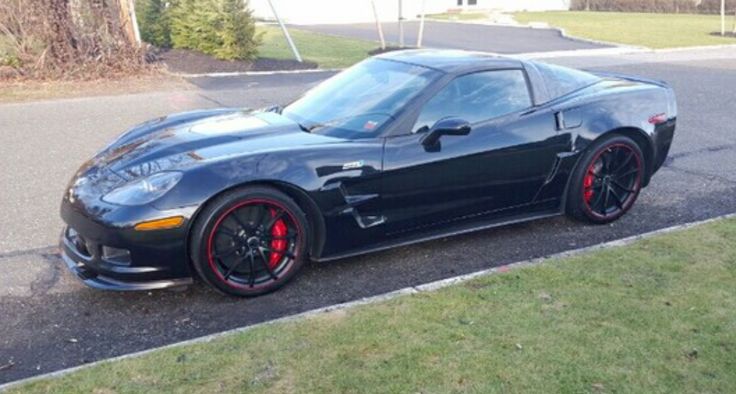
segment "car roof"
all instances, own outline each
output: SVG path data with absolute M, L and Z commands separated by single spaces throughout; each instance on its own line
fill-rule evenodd
M 449 73 L 456 73 L 475 70 L 479 68 L 490 69 L 519 68 L 523 67 L 523 63 L 521 60 L 488 53 L 475 52 L 458 50 L 420 49 L 413 50 L 403 50 L 387 52 L 376 57 L 382 59 L 392 60 L 417 65 L 434 69 Z

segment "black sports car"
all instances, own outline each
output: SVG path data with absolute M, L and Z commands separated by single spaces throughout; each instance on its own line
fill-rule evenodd
M 287 106 L 259 110 L 213 109 L 170 115 L 135 126 L 83 165 L 73 178 L 63 198 L 61 214 L 67 225 L 61 239 L 63 256 L 70 269 L 88 285 L 102 289 L 131 290 L 162 288 L 190 283 L 196 276 L 223 292 L 248 297 L 277 289 L 293 277 L 307 259 L 323 261 L 506 224 L 562 214 L 596 223 L 608 223 L 625 214 L 666 158 L 673 138 L 677 111 L 674 93 L 665 83 L 631 76 L 585 72 L 542 63 L 465 52 L 420 50 L 395 52 L 371 58 L 332 77 Z

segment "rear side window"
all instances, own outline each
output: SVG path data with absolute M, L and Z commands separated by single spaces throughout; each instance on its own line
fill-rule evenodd
M 425 104 L 413 129 L 414 133 L 424 128 L 429 128 L 440 119 L 447 117 L 458 117 L 471 123 L 475 123 L 518 111 L 531 106 L 531 100 L 524 73 L 520 70 L 497 70 L 477 73 L 461 76 L 453 80 Z
M 556 98 L 572 92 L 595 83 L 601 79 L 591 73 L 550 64 L 534 62 L 534 64 L 544 79 L 551 98 Z

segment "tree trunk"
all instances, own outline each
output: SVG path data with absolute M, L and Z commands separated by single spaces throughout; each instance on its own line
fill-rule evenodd
M 70 13 L 69 0 L 39 0 L 40 6 L 44 9 L 48 10 L 47 25 L 48 30 L 47 37 L 48 48 L 50 57 L 54 62 L 63 63 L 73 62 L 78 54 L 78 45 L 76 37 L 74 36 L 73 25 Z
M 135 18 L 134 12 L 132 8 L 133 4 L 127 0 L 119 0 L 120 7 L 120 11 L 121 27 L 125 36 L 128 41 L 129 45 L 133 47 L 138 47 L 140 43 L 139 40 L 139 33 L 136 32 L 136 21 L 132 18 Z

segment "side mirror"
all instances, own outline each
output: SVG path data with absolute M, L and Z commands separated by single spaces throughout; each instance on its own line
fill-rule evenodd
M 281 114 L 283 107 L 279 105 L 272 105 L 267 107 L 266 107 L 261 110 L 263 112 L 272 112 L 276 113 Z
M 429 147 L 436 145 L 442 135 L 453 135 L 458 136 L 467 135 L 470 133 L 471 129 L 469 122 L 459 118 L 451 117 L 441 119 L 434 124 L 427 133 L 425 137 L 421 141 L 422 145 Z

